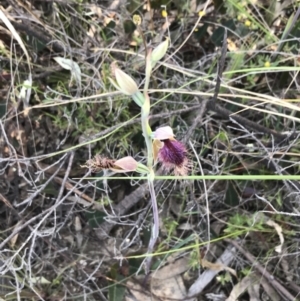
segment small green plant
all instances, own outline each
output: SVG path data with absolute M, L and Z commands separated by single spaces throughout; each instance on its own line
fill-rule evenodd
M 232 281 L 232 277 L 230 273 L 229 272 L 225 272 L 225 273 L 226 274 L 217 276 L 218 283 L 219 282 L 220 282 L 222 286 L 226 285 L 226 284 L 231 282 Z
M 231 234 L 235 232 L 239 233 L 239 230 L 243 229 L 247 229 L 247 228 L 252 231 L 258 231 L 263 230 L 267 227 L 265 227 L 263 221 L 259 219 L 254 221 L 254 220 L 253 216 L 249 216 L 238 214 L 236 214 L 231 217 L 230 218 L 228 222 L 227 227 L 224 231 L 226 233 L 231 233 Z
M 168 237 L 171 237 L 175 232 L 178 226 L 178 222 L 172 218 L 171 217 L 164 219 L 164 225 L 168 233 Z

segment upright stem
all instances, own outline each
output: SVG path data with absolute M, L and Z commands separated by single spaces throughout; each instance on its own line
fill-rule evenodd
M 157 203 L 154 186 L 153 156 L 152 141 L 150 136 L 151 132 L 150 125 L 149 127 L 148 119 L 150 111 L 150 101 L 149 97 L 145 91 L 145 101 L 142 107 L 141 120 L 143 134 L 145 141 L 147 149 L 147 166 L 149 169 L 148 179 L 149 189 L 151 200 L 152 205 L 153 215 L 154 222 L 148 247 L 148 254 L 153 253 L 154 247 L 158 238 L 159 234 L 159 219 Z M 148 256 L 146 260 L 146 275 L 150 272 L 152 256 Z
M 154 181 L 150 179 L 151 175 L 148 179 L 149 189 L 151 199 L 153 214 L 153 218 L 154 222 L 148 247 L 148 254 L 149 254 L 153 253 L 154 247 L 158 238 L 159 234 L 159 219 L 157 202 L 155 192 L 154 185 Z M 151 266 L 152 258 L 152 256 L 148 256 L 146 260 L 146 274 L 149 274 Z M 151 172 L 154 176 L 154 173 L 152 169 Z
M 147 167 L 151 170 L 152 170 L 153 162 L 152 140 L 151 137 L 150 138 L 151 130 L 148 121 L 150 109 L 150 100 L 148 95 L 146 93 L 145 100 L 145 101 L 142 107 L 141 114 L 141 121 L 143 134 L 145 141 L 147 149 Z

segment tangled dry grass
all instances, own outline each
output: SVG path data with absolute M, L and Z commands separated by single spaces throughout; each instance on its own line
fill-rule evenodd
M 267 300 L 298 300 L 300 291 L 299 238 L 299 168 L 299 52 L 299 1 L 185 1 L 29 1 L 8 0 L 0 2 L 0 201 L 1 232 L 0 249 L 0 300 Z M 120 180 L 107 170 L 94 174 L 84 166 L 86 161 L 99 154 L 116 159 L 129 155 L 145 163 L 145 147 L 141 134 L 139 110 L 129 98 L 117 92 L 108 79 L 111 75 L 111 67 L 114 62 L 141 85 L 145 77 L 145 46 L 153 48 L 166 38 L 170 38 L 170 47 L 160 66 L 153 71 L 150 84 L 151 110 L 150 122 L 153 129 L 167 124 L 172 127 L 178 139 L 186 144 L 193 165 L 189 179 L 181 180 L 157 179 L 155 188 L 160 210 L 160 234 L 152 266 L 153 273 L 145 279 L 143 265 L 151 230 L 152 219 L 147 182 L 142 178 Z M 227 31 L 226 48 L 222 39 Z M 224 175 L 230 177 L 226 182 L 220 178 Z M 212 176 L 199 181 L 201 175 Z M 157 166 L 157 175 L 164 174 Z

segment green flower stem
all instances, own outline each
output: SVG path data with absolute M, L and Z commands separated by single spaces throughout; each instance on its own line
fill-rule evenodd
M 151 169 L 153 165 L 153 152 L 152 148 L 151 131 L 149 131 L 150 127 L 148 121 L 150 110 L 150 100 L 148 95 L 146 93 L 145 95 L 145 99 L 144 103 L 142 107 L 141 117 L 141 121 L 143 134 L 145 141 L 147 149 L 147 165 L 149 169 Z
M 158 238 L 159 234 L 159 219 L 157 202 L 155 193 L 154 184 L 154 180 L 155 176 L 153 168 L 154 159 L 153 158 L 153 152 L 151 135 L 152 133 L 148 120 L 150 111 L 150 100 L 148 95 L 145 91 L 145 100 L 141 112 L 141 121 L 143 134 L 145 141 L 147 149 L 147 166 L 149 170 L 148 177 L 149 192 L 150 192 L 153 214 L 153 218 L 154 222 L 152 230 L 151 236 L 148 247 L 148 253 L 153 253 L 154 247 Z M 150 271 L 152 258 L 150 255 L 146 260 L 146 273 L 147 275 Z

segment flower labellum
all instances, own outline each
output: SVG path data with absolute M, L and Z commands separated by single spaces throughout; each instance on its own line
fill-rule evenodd
M 173 138 L 174 139 L 168 139 L 162 140 L 163 145 L 158 152 L 158 160 L 167 171 L 174 170 L 175 175 L 180 175 L 182 176 L 187 174 L 189 165 L 189 159 L 188 161 L 186 146 L 185 148 L 184 144 L 179 141 L 178 141 Z

